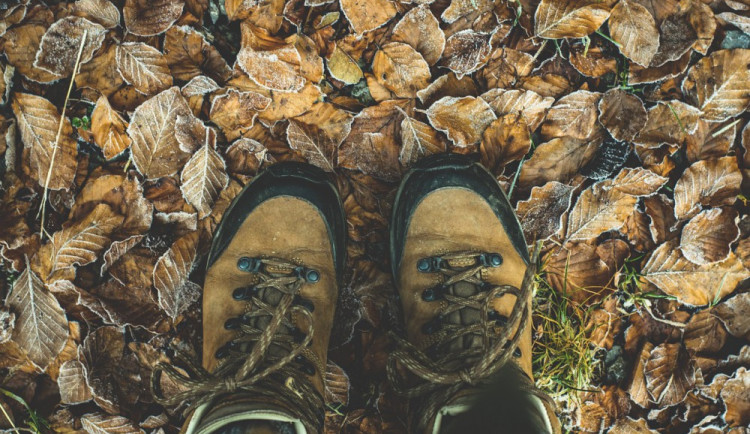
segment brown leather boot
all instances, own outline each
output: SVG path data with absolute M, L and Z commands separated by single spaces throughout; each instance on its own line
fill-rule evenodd
M 439 433 L 446 419 L 467 410 L 483 386 L 492 383 L 503 365 L 509 362 L 523 381 L 525 390 L 534 394 L 531 402 L 539 408 L 536 412 L 546 431 L 556 432 L 560 427 L 549 406 L 543 406 L 533 385 L 531 366 L 531 290 L 534 272 L 520 225 L 503 191 L 490 173 L 467 157 L 453 154 L 442 154 L 423 159 L 405 176 L 396 197 L 391 223 L 391 254 L 392 268 L 405 319 L 406 339 L 397 338 L 399 348 L 391 354 L 388 366 L 389 378 L 395 390 L 409 397 L 409 422 L 411 432 Z
M 269 168 L 246 186 L 226 212 L 215 234 L 208 260 L 203 296 L 203 367 L 194 367 L 187 377 L 171 366 L 160 366 L 154 380 L 157 386 L 159 373 L 165 370 L 177 383 L 189 387 L 186 392 L 161 399 L 167 405 L 188 401 L 192 415 L 182 431 L 201 433 L 216 432 L 241 421 L 258 420 L 254 430 L 262 433 L 261 424 L 284 423 L 298 433 L 322 431 L 324 414 L 323 381 L 328 345 L 345 257 L 345 216 L 336 189 L 324 172 L 310 165 L 297 163 L 279 163 Z

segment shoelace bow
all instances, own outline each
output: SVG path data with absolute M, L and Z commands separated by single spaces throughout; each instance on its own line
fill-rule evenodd
M 165 406 L 175 406 L 189 402 L 184 414 L 188 414 L 200 405 L 207 403 L 222 395 L 238 392 L 249 393 L 257 397 L 265 397 L 283 401 L 296 411 L 307 428 L 315 432 L 322 430 L 322 420 L 320 416 L 324 403 L 323 397 L 292 362 L 300 355 L 317 362 L 318 358 L 307 346 L 313 339 L 314 330 L 311 313 L 302 306 L 294 305 L 295 296 L 299 294 L 305 278 L 294 275 L 273 276 L 263 271 L 257 271 L 260 282 L 252 286 L 259 290 L 271 288 L 282 293 L 281 301 L 275 306 L 265 302 L 255 295 L 246 301 L 252 305 L 245 317 L 271 317 L 270 322 L 261 330 L 244 321 L 240 325 L 237 337 L 232 342 L 253 345 L 250 353 L 231 349 L 225 361 L 212 373 L 193 362 L 187 354 L 176 350 L 175 356 L 187 374 L 180 371 L 173 364 L 159 363 L 154 369 L 151 379 L 151 390 L 156 402 Z M 300 343 L 285 330 L 291 330 L 295 327 L 289 319 L 292 315 L 300 315 L 306 318 L 308 326 Z M 186 390 L 164 397 L 159 386 L 162 372 L 166 374 L 176 385 Z M 268 357 L 268 351 L 272 344 L 289 346 L 290 350 L 285 356 L 274 360 Z M 293 269 L 296 265 L 283 261 L 262 258 L 263 266 L 279 269 Z
M 492 286 L 488 291 L 481 291 L 469 297 L 461 297 L 448 294 L 443 295 L 449 306 L 439 314 L 446 315 L 467 307 L 479 310 L 481 315 L 480 321 L 470 325 L 445 325 L 431 347 L 437 346 L 469 334 L 481 333 L 483 345 L 460 351 L 444 351 L 442 355 L 433 358 L 410 342 L 392 333 L 398 348 L 389 355 L 387 370 L 389 381 L 396 392 L 410 399 L 419 398 L 416 425 L 420 432 L 426 427 L 443 405 L 460 390 L 468 386 L 475 386 L 488 382 L 508 361 L 518 347 L 519 341 L 527 326 L 530 313 L 529 304 L 539 251 L 537 246 L 526 271 L 520 289 L 509 285 Z M 495 299 L 506 294 L 516 295 L 516 302 L 502 330 L 498 334 L 494 321 L 488 319 L 488 314 Z M 443 286 L 448 287 L 462 281 L 481 286 L 485 283 L 480 277 L 486 266 L 481 264 L 463 270 L 439 269 L 448 277 Z M 549 397 L 535 387 L 533 383 L 517 364 L 511 363 L 519 372 L 524 390 L 549 402 Z M 477 256 L 468 252 L 441 256 L 448 261 L 469 261 Z M 424 382 L 415 385 L 404 378 L 397 371 L 399 365 Z M 466 359 L 476 361 L 467 367 Z

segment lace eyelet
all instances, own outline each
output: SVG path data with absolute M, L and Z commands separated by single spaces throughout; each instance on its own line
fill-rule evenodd
M 432 320 L 424 324 L 421 329 L 423 333 L 428 335 L 433 334 L 440 330 L 442 327 L 442 322 L 440 317 L 437 317 Z
M 303 356 L 299 355 L 295 357 L 295 361 L 299 363 L 300 365 L 300 370 L 307 375 L 314 375 L 315 373 L 315 369 L 313 365 Z
M 221 359 L 229 355 L 229 351 L 232 346 L 233 342 L 230 342 L 218 348 L 215 353 L 215 358 L 220 359 Z
M 442 298 L 445 288 L 441 286 L 438 286 L 430 288 L 424 290 L 421 295 L 423 301 L 430 302 L 435 301 Z
M 245 272 L 249 272 L 253 273 L 259 271 L 262 261 L 258 258 L 242 257 L 238 260 L 237 265 L 238 269 Z
M 507 317 L 500 314 L 496 311 L 491 309 L 488 313 L 488 320 L 493 321 L 495 321 L 496 325 L 501 326 L 505 326 L 507 323 L 508 319 Z
M 309 283 L 317 283 L 320 279 L 320 273 L 316 270 L 309 268 L 299 266 L 294 269 L 294 274 L 298 277 L 303 279 Z
M 239 301 L 248 300 L 257 293 L 257 289 L 254 287 L 241 287 L 243 288 L 238 288 L 233 291 L 232 295 L 233 299 Z
M 513 353 L 513 356 L 516 357 L 521 357 L 522 354 L 519 348 L 516 348 Z
M 240 328 L 241 324 L 241 318 L 238 318 L 234 317 L 236 318 L 231 318 L 224 322 L 224 328 L 227 330 L 235 330 Z
M 483 266 L 495 268 L 500 266 L 503 262 L 502 256 L 498 253 L 484 253 L 478 256 L 479 261 Z
M 438 271 L 445 265 L 445 261 L 439 257 L 428 257 L 426 258 L 422 258 L 418 260 L 416 266 L 418 271 L 424 273 L 430 273 Z

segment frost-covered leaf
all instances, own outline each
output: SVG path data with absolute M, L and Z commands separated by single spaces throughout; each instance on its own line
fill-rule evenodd
M 189 280 L 189 275 L 196 263 L 198 252 L 199 231 L 193 231 L 177 239 L 167 251 L 159 258 L 153 271 L 153 281 L 158 293 L 158 304 L 173 320 L 183 313 L 200 296 L 201 290 L 200 286 Z
M 702 112 L 703 119 L 716 122 L 723 121 L 740 114 L 745 111 L 750 102 L 750 54 L 750 49 L 718 50 L 709 56 L 701 59 L 691 68 L 681 87 L 688 97 Z
M 185 198 L 198 212 L 199 218 L 203 218 L 210 213 L 214 203 L 220 192 L 227 184 L 229 179 L 227 175 L 225 162 L 215 149 L 215 133 L 212 128 L 206 126 L 204 143 L 187 162 L 181 173 L 181 189 Z
M 125 43 L 117 47 L 116 56 L 118 69 L 124 80 L 128 83 L 133 85 L 138 91 L 147 95 L 152 95 L 171 87 L 173 82 L 171 74 L 165 58 L 159 51 L 148 45 L 141 43 Z
M 481 95 L 481 98 L 488 102 L 498 117 L 505 114 L 519 113 L 528 126 L 530 131 L 535 131 L 544 119 L 548 110 L 554 102 L 554 98 L 550 97 L 543 97 L 535 92 L 528 90 L 520 90 L 492 89 Z
M 86 369 L 80 361 L 76 360 L 69 360 L 61 365 L 59 375 L 57 379 L 57 384 L 60 390 L 61 400 L 62 404 L 76 404 L 88 401 L 92 399 L 91 391 L 86 381 Z
M 704 160 L 694 163 L 685 171 L 677 182 L 674 189 L 675 211 L 678 220 L 683 220 L 692 217 L 700 211 L 702 206 L 710 206 L 714 207 L 728 205 L 732 205 L 740 191 L 740 186 L 742 179 L 735 157 L 731 156 L 713 160 Z
M 184 0 L 126 0 L 123 9 L 124 23 L 128 31 L 136 35 L 143 36 L 149 36 L 161 34 L 171 27 L 174 22 L 179 18 L 182 13 L 184 5 Z
M 120 10 L 109 0 L 77 0 L 73 7 L 73 13 L 78 16 L 82 16 L 100 24 L 106 28 L 109 29 L 117 27 L 120 21 Z
M 571 211 L 569 217 L 566 238 L 573 240 L 583 240 L 596 237 L 606 231 L 619 229 L 624 225 L 625 221 L 633 212 L 637 203 L 637 197 L 625 193 L 613 187 L 605 181 L 594 185 L 584 191 Z
M 595 128 L 597 128 L 597 104 L 601 95 L 600 93 L 581 90 L 567 95 L 558 100 L 549 110 L 542 126 L 542 135 L 546 138 L 550 139 L 565 136 L 583 140 L 588 139 L 594 134 Z
M 356 33 L 360 34 L 371 31 L 382 26 L 393 18 L 396 14 L 397 10 L 393 2 L 389 0 L 339 0 L 341 9 L 352 27 Z
M 531 146 L 531 138 L 528 126 L 520 114 L 506 114 L 499 117 L 488 126 L 483 133 L 480 146 L 481 162 L 486 167 L 493 173 L 497 173 L 506 165 L 510 163 L 521 159 L 527 154 Z
M 373 62 L 372 69 L 376 80 L 394 93 L 399 98 L 416 98 L 416 92 L 425 88 L 428 84 L 431 77 L 429 66 L 420 53 L 406 43 L 392 42 L 383 46 L 376 52 Z
M 537 7 L 534 19 L 536 36 L 553 39 L 568 38 L 580 38 L 588 35 L 598 29 L 610 15 L 611 2 L 598 0 L 542 0 Z
M 80 62 L 85 63 L 92 59 L 94 52 L 100 48 L 104 40 L 106 30 L 100 25 L 79 17 L 66 17 L 54 23 L 47 31 L 41 39 L 41 43 L 34 62 L 34 67 L 47 71 L 58 76 L 68 76 L 72 74 L 76 61 L 84 32 L 86 32 L 86 38 L 83 44 L 83 49 Z
M 656 403 L 666 406 L 680 403 L 695 383 L 695 372 L 689 356 L 681 344 L 677 343 L 665 343 L 654 348 L 645 364 L 644 369 L 648 392 Z
M 463 148 L 479 143 L 483 132 L 496 118 L 492 109 L 482 98 L 468 97 L 459 98 L 449 97 L 444 97 L 431 105 L 427 111 L 428 118 L 433 127 L 446 133 L 455 146 Z
M 575 188 L 556 181 L 551 181 L 540 187 L 531 188 L 531 194 L 528 200 L 517 202 L 516 212 L 524 232 L 526 240 L 533 241 L 542 241 L 557 233 L 563 228 L 563 217 L 571 205 L 572 192 Z
M 91 129 L 94 136 L 94 141 L 101 149 L 106 159 L 113 158 L 121 153 L 130 146 L 131 141 L 126 132 L 127 124 L 124 120 L 111 106 L 106 96 L 102 95 L 98 99 L 91 117 Z
M 446 39 L 437 19 L 426 5 L 420 5 L 408 11 L 393 29 L 393 40 L 406 43 L 410 45 L 420 53 L 428 64 L 433 65 L 440 59 L 446 44 Z
M 620 51 L 631 60 L 643 66 L 648 66 L 659 48 L 659 33 L 654 18 L 648 10 L 636 0 L 621 0 L 612 10 L 608 23 L 610 36 L 618 43 Z
M 604 94 L 600 100 L 598 105 L 599 111 L 598 120 L 616 140 L 623 141 L 632 141 L 646 124 L 648 118 L 648 114 L 643 103 L 638 97 L 619 89 L 612 89 Z
M 403 166 L 409 166 L 414 163 L 421 157 L 446 151 L 446 144 L 444 138 L 440 136 L 438 132 L 429 125 L 408 116 L 405 116 L 401 123 L 401 150 L 399 154 L 399 160 Z
M 14 284 L 7 298 L 6 303 L 16 314 L 16 322 L 12 338 L 26 353 L 31 361 L 37 366 L 43 370 L 54 360 L 64 347 L 68 339 L 68 323 L 64 311 L 53 295 L 45 288 L 44 284 L 37 274 L 29 267 L 27 261 L 27 267 L 20 275 Z
M 104 413 L 87 413 L 82 416 L 80 420 L 83 428 L 88 434 L 141 434 L 145 432 L 136 425 L 136 424 L 123 416 L 113 415 L 108 415 Z
M 737 240 L 740 234 L 736 221 L 738 215 L 736 211 L 730 208 L 713 208 L 701 212 L 691 219 L 683 228 L 680 243 L 680 248 L 684 257 L 696 264 L 703 265 L 725 260 L 731 252 L 730 245 Z

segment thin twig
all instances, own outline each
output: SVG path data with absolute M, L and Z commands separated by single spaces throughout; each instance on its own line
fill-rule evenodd
M 84 29 L 74 68 L 66 95 L 65 101 L 63 106 L 57 133 L 49 166 L 44 186 L 42 201 L 40 207 L 39 213 L 41 217 L 40 226 L 40 238 L 43 238 L 45 233 L 44 224 L 46 205 L 48 196 L 49 184 L 51 177 L 62 131 L 65 119 L 67 105 L 74 82 L 80 66 L 80 62 L 87 35 L 87 30 Z

